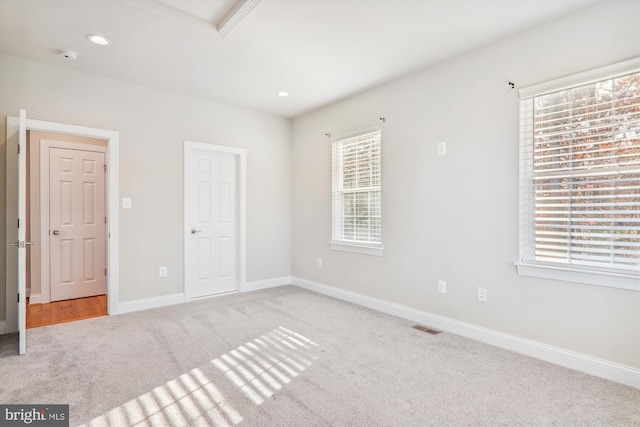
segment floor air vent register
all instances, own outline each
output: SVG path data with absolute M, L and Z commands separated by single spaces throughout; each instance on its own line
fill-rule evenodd
M 413 325 L 412 328 L 420 331 L 428 333 L 432 335 L 437 335 L 441 333 L 441 331 L 436 330 L 420 325 Z

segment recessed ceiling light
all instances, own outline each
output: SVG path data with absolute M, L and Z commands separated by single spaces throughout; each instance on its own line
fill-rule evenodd
M 278 96 L 282 97 L 286 97 L 289 96 L 289 93 L 285 91 L 280 91 L 279 93 L 278 91 Z
M 85 37 L 93 43 L 102 46 L 106 46 L 111 44 L 111 42 L 105 37 L 101 35 L 95 34 L 89 34 Z

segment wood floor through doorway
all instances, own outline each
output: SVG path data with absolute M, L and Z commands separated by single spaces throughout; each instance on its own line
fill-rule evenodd
M 108 315 L 107 306 L 107 295 L 99 295 L 90 297 L 60 301 L 44 304 L 36 304 L 30 305 L 27 299 L 27 306 L 26 325 L 27 329 L 32 328 L 103 316 Z

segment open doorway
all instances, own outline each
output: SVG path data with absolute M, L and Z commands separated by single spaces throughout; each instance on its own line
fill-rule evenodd
M 26 314 L 26 276 L 27 272 L 26 251 L 33 243 L 27 240 L 25 223 L 27 218 L 26 199 L 26 181 L 27 169 L 26 162 L 27 130 L 38 131 L 103 139 L 107 141 L 107 157 L 109 166 L 107 170 L 108 189 L 107 202 L 108 219 L 107 228 L 107 286 L 108 314 L 118 313 L 119 275 L 119 212 L 118 208 L 119 180 L 119 133 L 115 131 L 32 119 L 28 118 L 25 110 L 20 110 L 20 117 L 7 116 L 7 192 L 6 245 L 16 247 L 16 252 L 7 251 L 6 266 L 6 331 L 11 332 L 18 332 L 19 340 L 18 351 L 20 355 L 27 353 Z
M 103 139 L 38 131 L 29 131 L 27 137 L 27 239 L 34 244 L 27 253 L 27 297 L 26 324 L 29 328 L 84 319 L 108 314 L 107 281 L 107 208 L 106 155 L 108 142 Z

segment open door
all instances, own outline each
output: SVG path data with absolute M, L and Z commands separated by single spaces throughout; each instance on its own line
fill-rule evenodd
M 27 246 L 33 244 L 30 242 L 26 242 L 26 230 L 27 226 L 26 215 L 26 196 L 27 192 L 26 173 L 26 155 L 27 151 L 26 142 L 26 110 L 20 110 L 19 137 L 18 176 L 18 240 L 16 243 L 18 250 L 18 320 L 19 342 L 19 354 L 26 354 L 26 275 L 27 271 L 26 256 Z
M 20 354 L 26 353 L 26 254 L 32 242 L 26 242 L 26 194 L 27 166 L 26 157 L 27 131 L 42 132 L 101 139 L 107 141 L 106 147 L 108 191 L 106 202 L 107 206 L 107 280 L 109 315 L 118 312 L 119 243 L 119 211 L 118 207 L 119 169 L 119 133 L 115 131 L 26 118 L 26 112 L 21 110 L 20 117 L 6 116 L 7 160 L 6 166 L 7 183 L 6 240 L 5 244 L 11 245 L 6 252 L 6 328 L 8 332 L 20 332 Z
M 19 354 L 26 354 L 26 274 L 27 270 L 26 259 L 26 251 L 31 242 L 26 242 L 26 155 L 27 151 L 26 142 L 26 111 L 20 109 L 18 135 L 18 153 L 17 176 L 18 180 L 17 209 L 17 227 L 16 240 L 8 244 L 15 247 L 17 251 L 17 301 L 19 344 Z

